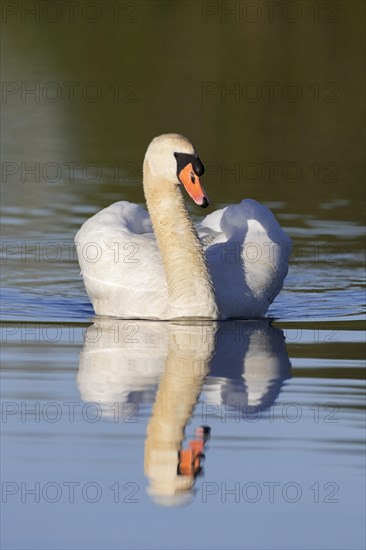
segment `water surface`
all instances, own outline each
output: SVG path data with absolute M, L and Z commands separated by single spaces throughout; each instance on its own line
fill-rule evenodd
M 217 2 L 155 2 L 101 3 L 100 21 L 78 10 L 72 23 L 63 10 L 59 20 L 51 24 L 52 15 L 7 14 L 3 28 L 3 79 L 7 84 L 3 105 L 2 392 L 2 544 L 4 548 L 137 548 L 360 549 L 365 547 L 364 436 L 364 170 L 362 2 L 296 2 L 302 16 L 276 10 L 271 22 L 263 2 L 251 3 L 262 9 L 262 17 L 250 24 L 244 1 L 239 16 L 226 16 Z M 141 182 L 143 153 L 153 135 L 176 130 L 192 139 L 206 167 L 204 184 L 215 209 L 249 196 L 269 206 L 293 240 L 294 249 L 284 289 L 271 306 L 266 319 L 216 323 L 168 323 L 103 319 L 95 317 L 80 277 L 73 242 L 76 231 L 89 216 L 118 199 L 144 204 Z M 178 472 L 181 442 L 186 451 L 203 424 L 212 428 L 201 462 L 202 472 Z M 103 94 L 96 102 L 81 92 L 92 81 Z M 188 206 L 195 220 L 203 216 L 199 207 Z M 263 94 L 255 101 L 247 98 L 257 89 Z M 69 82 L 75 82 L 75 96 L 68 96 Z M 273 82 L 274 97 L 266 95 L 269 82 Z M 22 82 L 36 93 L 25 93 Z

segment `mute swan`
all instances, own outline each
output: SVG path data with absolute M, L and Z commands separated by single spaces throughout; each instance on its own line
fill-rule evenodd
M 268 208 L 250 199 L 243 200 L 240 204 L 228 206 L 209 215 L 195 228 L 188 213 L 180 187 L 181 183 L 196 203 L 204 208 L 210 203 L 200 181 L 204 167 L 190 141 L 179 134 L 165 134 L 153 139 L 147 149 L 143 166 L 143 187 L 149 214 L 140 206 L 124 201 L 115 203 L 96 214 L 84 223 L 74 238 L 85 286 L 97 315 L 125 318 L 151 318 L 156 319 L 201 318 L 215 319 L 260 317 L 265 314 L 269 306 L 281 289 L 288 270 L 288 260 L 291 250 L 291 241 Z

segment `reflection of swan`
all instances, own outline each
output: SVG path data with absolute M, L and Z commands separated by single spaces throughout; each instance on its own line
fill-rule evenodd
M 208 206 L 208 199 L 200 183 L 199 176 L 203 174 L 204 168 L 191 143 L 179 134 L 166 134 L 154 139 L 148 147 L 144 162 L 144 190 L 150 217 L 142 207 L 126 202 L 115 203 L 86 221 L 75 237 L 79 260 L 86 288 L 97 314 L 125 318 L 151 318 L 168 319 L 190 317 L 215 319 L 233 317 L 257 317 L 265 314 L 269 306 L 281 289 L 287 272 L 291 242 L 267 207 L 249 199 L 209 214 L 197 228 L 199 238 L 187 211 L 179 186 L 181 182 L 195 202 L 203 207 Z
M 150 481 L 149 491 L 155 500 L 170 505 L 189 501 L 194 480 L 191 476 L 177 476 L 178 454 L 186 427 L 202 388 L 204 400 L 218 406 L 222 403 L 230 405 L 254 405 L 262 409 L 267 407 L 276 399 L 284 380 L 289 377 L 290 365 L 284 342 L 283 330 L 271 327 L 269 320 L 251 321 L 173 323 L 100 319 L 85 332 L 85 342 L 81 356 L 77 380 L 82 399 L 99 403 L 106 417 L 116 411 L 116 401 L 123 405 L 134 403 L 136 410 L 139 403 L 153 402 L 156 394 L 156 398 L 148 428 L 145 446 L 145 471 Z M 156 389 L 160 380 L 157 395 Z

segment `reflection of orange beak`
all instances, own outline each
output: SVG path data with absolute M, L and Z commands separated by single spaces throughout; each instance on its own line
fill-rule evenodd
M 190 476 L 194 478 L 202 471 L 201 463 L 201 459 L 205 457 L 203 452 L 206 441 L 210 438 L 210 426 L 199 426 L 195 431 L 196 438 L 189 443 L 189 449 L 185 450 L 183 449 L 179 452 L 178 475 Z
M 204 208 L 209 205 L 209 201 L 207 196 L 202 186 L 201 185 L 199 177 L 194 172 L 192 164 L 188 163 L 181 171 L 178 176 L 181 182 L 190 196 L 195 202 L 197 204 Z

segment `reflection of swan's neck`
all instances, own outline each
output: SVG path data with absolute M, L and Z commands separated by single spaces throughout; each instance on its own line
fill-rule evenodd
M 170 314 L 171 317 L 188 317 L 193 316 L 200 317 L 217 318 L 217 310 L 212 283 L 202 247 L 185 205 L 183 197 L 177 185 L 157 179 L 152 174 L 145 159 L 144 166 L 144 191 L 157 243 L 162 258 L 168 286 Z
M 210 325 L 206 327 L 193 325 L 190 329 L 186 326 L 173 326 L 169 339 L 168 353 L 163 376 L 160 382 L 151 418 L 147 430 L 147 438 L 145 444 L 145 472 L 150 480 L 150 493 L 158 495 L 172 495 L 191 488 L 194 480 L 191 476 L 177 476 L 178 455 L 187 422 L 190 418 L 208 371 L 209 361 L 213 352 L 216 327 Z

